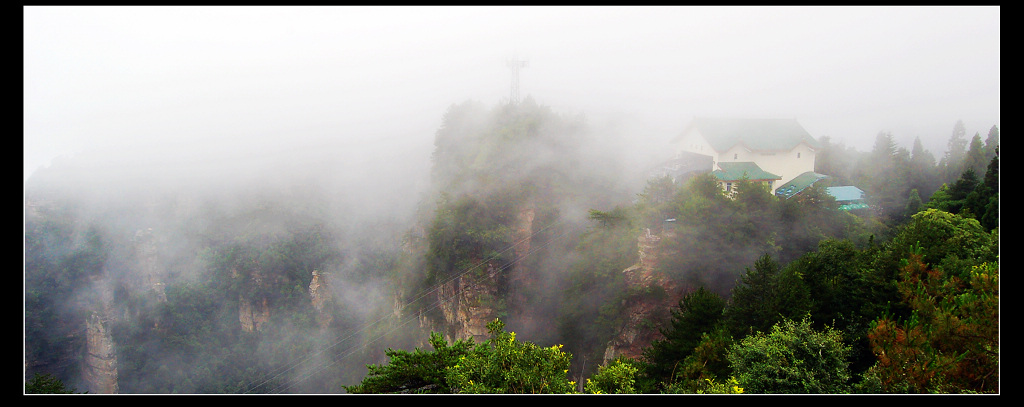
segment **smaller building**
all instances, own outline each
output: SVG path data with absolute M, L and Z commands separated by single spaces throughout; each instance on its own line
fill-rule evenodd
M 737 183 L 743 180 L 754 182 L 761 182 L 766 184 L 770 190 L 774 190 L 774 184 L 781 179 L 781 177 L 763 170 L 755 162 L 718 162 L 716 170 L 712 171 L 712 174 L 726 193 L 731 196 L 735 193 L 735 188 Z
M 830 195 L 833 196 L 839 205 L 839 210 L 845 210 L 864 209 L 868 208 L 865 198 L 864 191 L 854 186 L 840 186 L 836 187 L 830 187 L 826 188 L 826 192 Z
M 783 199 L 788 199 L 799 194 L 810 186 L 819 181 L 828 178 L 828 176 L 809 171 L 801 174 L 777 188 L 775 192 L 776 196 Z
M 696 175 L 713 171 L 713 161 L 711 157 L 687 152 L 683 152 L 678 154 L 673 158 L 657 165 L 649 169 L 646 173 L 647 179 L 658 178 L 666 176 L 671 177 L 673 183 L 682 183 Z

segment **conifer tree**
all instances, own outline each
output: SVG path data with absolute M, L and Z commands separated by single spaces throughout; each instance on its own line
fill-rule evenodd
M 657 340 L 644 350 L 644 375 L 655 382 L 668 383 L 672 381 L 674 375 L 678 372 L 681 362 L 692 353 L 702 339 L 702 334 L 712 331 L 721 321 L 726 302 L 724 298 L 701 287 L 695 291 L 688 294 L 679 302 L 678 309 L 673 309 L 669 328 L 660 330 L 665 339 Z
M 977 174 L 983 174 L 987 163 L 985 156 L 984 145 L 979 135 L 977 132 L 971 140 L 964 162 L 964 168 L 973 170 Z
M 955 125 L 951 136 L 947 143 L 947 150 L 940 162 L 940 166 L 943 170 L 943 182 L 951 182 L 959 177 L 964 169 L 963 162 L 965 158 L 968 145 L 968 141 L 965 136 L 966 132 L 965 126 L 962 120 L 958 120 Z

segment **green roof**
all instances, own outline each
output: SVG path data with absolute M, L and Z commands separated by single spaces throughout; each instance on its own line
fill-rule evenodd
M 712 148 L 719 152 L 724 152 L 740 143 L 753 151 L 788 151 L 801 143 L 805 143 L 812 148 L 820 148 L 818 142 L 794 119 L 735 119 L 695 118 L 683 134 L 696 130 L 705 138 Z
M 801 174 L 788 182 L 780 186 L 776 190 L 776 195 L 787 199 L 799 193 L 816 182 L 822 179 L 828 178 L 828 176 L 809 171 Z
M 718 162 L 719 169 L 711 172 L 718 180 L 727 182 L 736 181 L 746 178 L 749 180 L 779 180 L 781 177 L 763 170 L 753 162 Z
M 845 205 L 841 205 L 837 208 L 840 210 L 844 210 L 846 211 L 858 209 L 866 209 L 870 207 L 866 204 L 862 203 L 857 203 L 853 204 Z
M 826 192 L 833 196 L 837 202 L 853 202 L 862 200 L 864 197 L 864 192 L 855 186 L 839 186 L 837 187 L 832 187 L 826 188 Z

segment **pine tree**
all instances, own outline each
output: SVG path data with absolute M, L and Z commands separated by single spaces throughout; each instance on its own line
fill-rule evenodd
M 673 310 L 669 328 L 660 330 L 665 339 L 654 341 L 649 348 L 644 349 L 644 375 L 653 382 L 670 383 L 678 372 L 680 363 L 692 353 L 702 339 L 702 334 L 710 332 L 721 322 L 726 303 L 725 299 L 701 287 L 680 300 L 678 308 Z
M 977 132 L 970 142 L 970 146 L 964 161 L 964 169 L 971 169 L 977 174 L 983 174 L 987 163 L 985 156 L 984 145 L 981 140 L 980 135 Z
M 993 125 L 990 129 L 987 136 L 985 140 L 985 161 L 991 161 L 997 154 L 997 150 L 999 146 L 999 130 L 997 126 Z
M 935 158 L 929 151 L 925 150 L 919 136 L 914 141 L 910 156 L 908 188 L 913 189 L 917 189 L 920 197 L 925 200 L 929 199 L 934 191 L 938 189 L 939 185 L 936 169 L 936 162 Z
M 753 269 L 748 268 L 745 275 L 741 276 L 741 283 L 733 289 L 730 303 L 725 312 L 725 321 L 731 335 L 740 338 L 759 331 L 764 332 L 770 329 L 772 325 L 784 318 L 799 318 L 810 310 L 810 299 L 807 287 L 798 274 L 785 270 L 766 253 L 756 261 Z
M 977 392 L 990 393 L 999 391 L 999 305 L 998 262 L 985 263 L 972 267 L 970 273 L 962 279 L 952 276 L 940 269 L 930 268 L 922 259 L 920 250 L 916 250 L 903 262 L 898 288 L 913 311 L 909 318 L 902 320 L 884 317 L 875 321 L 869 336 L 878 360 L 866 376 L 876 378 L 883 392 L 916 393 L 948 393 Z
M 906 204 L 904 212 L 904 217 L 908 218 L 919 211 L 924 207 L 921 199 L 917 189 L 912 189 Z
M 939 165 L 943 168 L 943 182 L 951 182 L 959 177 L 963 170 L 963 162 L 965 158 L 968 144 L 966 137 L 966 129 L 962 120 L 958 120 L 955 126 L 952 134 L 947 144 L 947 150 Z

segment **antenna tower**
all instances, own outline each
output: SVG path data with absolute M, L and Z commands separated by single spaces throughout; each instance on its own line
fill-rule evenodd
M 510 104 L 519 104 L 519 75 L 520 69 L 527 66 L 527 61 L 516 59 L 514 58 L 507 61 L 506 66 L 512 69 L 512 78 L 511 87 Z

